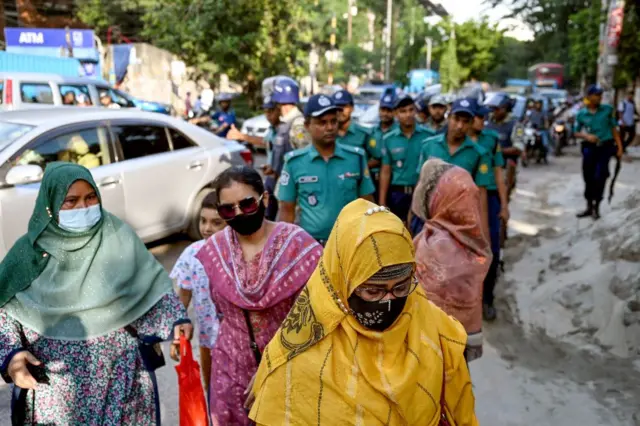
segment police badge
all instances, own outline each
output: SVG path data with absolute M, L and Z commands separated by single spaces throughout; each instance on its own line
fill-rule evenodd
M 312 207 L 317 205 L 318 203 L 318 202 L 317 198 L 315 194 L 310 194 L 307 200 L 309 205 L 312 206 Z

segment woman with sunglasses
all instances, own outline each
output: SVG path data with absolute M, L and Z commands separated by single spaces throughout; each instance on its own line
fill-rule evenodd
M 213 422 L 222 425 L 249 425 L 250 421 L 244 408 L 245 393 L 262 357 L 262 351 L 273 336 L 291 308 L 295 299 L 315 268 L 323 248 L 300 227 L 286 223 L 275 223 L 264 219 L 269 195 L 265 190 L 261 177 L 254 169 L 246 167 L 232 167 L 220 174 L 212 184 L 218 196 L 217 210 L 220 216 L 229 226 L 208 239 L 196 256 L 202 264 L 209 279 L 212 299 L 221 319 L 217 342 L 212 352 L 210 408 Z
M 402 221 L 387 209 L 358 199 L 346 206 L 339 215 L 317 268 L 277 333 L 265 350 L 252 392 L 254 396 L 250 417 L 259 425 L 428 425 L 474 426 L 478 424 L 474 412 L 474 399 L 469 373 L 463 356 L 466 335 L 462 326 L 428 301 L 426 295 L 415 279 L 414 249 L 411 238 Z

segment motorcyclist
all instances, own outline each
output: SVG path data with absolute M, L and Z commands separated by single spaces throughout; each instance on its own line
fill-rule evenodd
M 524 150 L 524 145 L 523 141 L 524 131 L 523 125 L 510 115 L 515 102 L 507 93 L 500 92 L 493 95 L 486 100 L 485 105 L 492 111 L 486 126 L 487 129 L 493 130 L 498 133 L 503 156 L 505 161 L 506 175 L 507 198 L 509 201 L 516 184 L 517 167 L 518 161 Z M 504 246 L 504 241 L 507 237 L 507 223 L 503 220 L 501 232 L 501 246 Z

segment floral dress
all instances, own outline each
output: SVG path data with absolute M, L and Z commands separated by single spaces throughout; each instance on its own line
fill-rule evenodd
M 192 292 L 199 333 L 199 342 L 200 346 L 212 349 L 218 336 L 219 324 L 216 308 L 212 300 L 209 285 L 209 281 L 204 268 L 199 260 L 195 257 L 198 252 L 204 245 L 206 241 L 204 239 L 191 244 L 185 249 L 176 263 L 170 275 L 171 278 L 175 280 L 178 287 Z
M 27 424 L 33 424 L 51 426 L 147 426 L 160 424 L 158 398 L 155 374 L 145 371 L 136 339 L 122 328 L 107 335 L 83 341 L 68 341 L 48 339 L 22 326 L 0 308 L 0 357 L 2 372 L 6 371 L 11 355 L 25 346 L 37 358 L 44 364 L 50 384 L 38 384 L 35 391 L 29 391 L 27 397 Z M 186 318 L 186 313 L 177 296 L 172 293 L 166 295 L 146 314 L 131 324 L 141 336 L 155 336 L 166 341 L 172 334 L 174 324 Z

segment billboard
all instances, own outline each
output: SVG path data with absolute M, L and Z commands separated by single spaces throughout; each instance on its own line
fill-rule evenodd
M 83 48 L 94 48 L 94 34 L 93 30 L 70 29 L 68 31 L 64 29 L 49 29 L 27 28 L 5 28 L 5 38 L 7 47 L 41 47 L 58 48 L 62 47 Z

